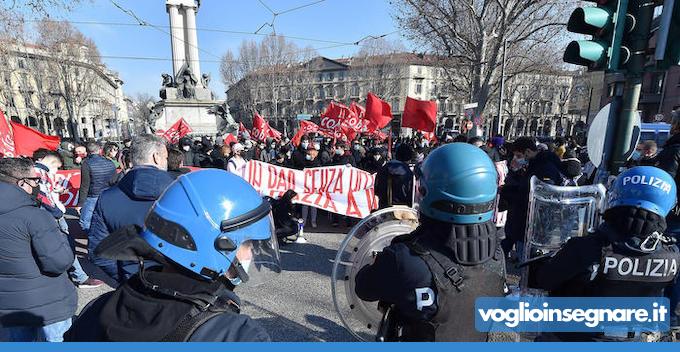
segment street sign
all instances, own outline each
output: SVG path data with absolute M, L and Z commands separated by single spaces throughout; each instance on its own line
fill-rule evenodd
M 306 121 L 311 120 L 312 116 L 311 114 L 298 114 L 296 117 L 296 119 L 300 121 L 300 120 L 304 120 Z
M 593 120 L 588 131 L 587 148 L 588 156 L 595 167 L 600 168 L 605 146 L 605 137 L 608 126 L 609 113 L 611 108 L 611 104 L 608 104 L 601 109 Z M 631 144 L 625 154 L 626 159 L 629 158 L 636 147 L 640 136 L 641 128 L 641 121 L 640 114 L 636 113 L 634 116 L 633 127 L 633 135 L 631 139 Z

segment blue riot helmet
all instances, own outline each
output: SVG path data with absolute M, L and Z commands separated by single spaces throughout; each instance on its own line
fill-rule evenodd
M 666 217 L 676 204 L 676 185 L 672 176 L 663 170 L 650 166 L 639 166 L 627 170 L 619 175 L 612 185 L 609 191 L 608 204 L 607 209 L 625 206 L 639 208 L 652 212 L 662 217 Z
M 173 262 L 207 280 L 215 280 L 224 274 L 234 284 L 247 283 L 255 285 L 263 282 L 274 274 L 281 273 L 280 256 L 274 230 L 270 204 L 260 196 L 252 186 L 240 177 L 222 170 L 208 169 L 185 174 L 178 178 L 153 205 L 146 217 L 142 237 L 156 250 Z
M 463 224 L 483 223 L 492 219 L 497 191 L 497 174 L 495 166 L 489 157 L 482 149 L 466 143 L 450 143 L 437 148 L 430 153 L 424 161 L 420 168 L 416 193 L 419 212 L 427 217 L 448 223 Z

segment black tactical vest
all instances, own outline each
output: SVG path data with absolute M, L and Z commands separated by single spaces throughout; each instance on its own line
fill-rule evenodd
M 613 242 L 603 247 L 600 261 L 595 278 L 591 282 L 586 289 L 586 295 L 597 297 L 613 297 L 617 296 L 638 297 L 650 297 L 663 296 L 663 290 L 674 281 L 680 269 L 680 254 L 676 245 L 659 242 L 654 251 L 645 252 L 631 248 L 624 243 Z
M 438 311 L 430 321 L 400 321 L 403 341 L 487 341 L 488 332 L 480 332 L 475 329 L 475 300 L 480 297 L 504 297 L 505 270 L 504 257 L 498 241 L 495 227 L 491 222 L 474 227 L 462 226 L 454 227 L 452 239 L 445 248 L 436 248 L 415 236 L 407 244 L 412 252 L 423 259 L 432 273 L 435 288 Z

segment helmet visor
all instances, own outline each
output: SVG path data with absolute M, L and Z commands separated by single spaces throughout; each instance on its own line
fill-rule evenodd
M 269 238 L 263 239 L 251 239 L 243 242 L 239 247 L 237 251 L 237 259 L 242 269 L 247 275 L 247 280 L 243 277 L 241 277 L 242 282 L 241 286 L 258 286 L 276 277 L 281 271 L 280 254 L 275 234 L 272 216 L 270 213 L 269 217 L 271 229 Z M 240 270 L 235 271 L 240 272 Z

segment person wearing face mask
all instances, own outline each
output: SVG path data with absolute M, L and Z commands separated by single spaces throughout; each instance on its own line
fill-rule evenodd
M 245 169 L 247 163 L 242 155 L 244 151 L 244 147 L 241 143 L 237 143 L 232 146 L 232 155 L 227 164 L 227 170 L 230 172 L 240 176 L 242 175 Z
M 67 272 L 74 262 L 74 255 L 67 239 L 60 231 L 56 221 L 50 213 L 39 207 L 36 198 L 39 192 L 40 177 L 35 176 L 34 163 L 30 159 L 14 158 L 1 158 L 0 163 L 0 192 L 3 200 L 0 204 L 0 247 L 2 251 L 0 258 L 0 320 L 0 340 L 19 342 L 43 341 L 54 342 L 63 341 L 63 335 L 71 325 L 71 318 L 77 309 L 77 294 L 74 286 L 69 279 Z
M 534 175 L 541 181 L 555 185 L 562 185 L 564 180 L 560 171 L 561 160 L 554 152 L 546 151 L 540 151 L 534 137 L 520 137 L 513 144 L 513 151 L 514 159 L 511 165 L 514 171 L 506 178 L 506 182 L 500 190 L 500 210 L 508 210 L 506 225 L 506 239 L 501 243 L 506 254 L 510 252 L 514 245 L 519 251 L 525 233 L 530 187 L 530 180 Z
M 96 255 L 95 249 L 100 242 L 117 230 L 130 225 L 142 225 L 145 214 L 154 202 L 174 179 L 167 171 L 167 163 L 168 153 L 165 140 L 160 137 L 149 134 L 143 134 L 134 138 L 131 148 L 131 160 L 133 167 L 116 185 L 105 190 L 100 196 L 95 208 L 88 237 L 88 253 L 91 262 L 100 268 L 113 279 L 120 283 L 136 271 L 136 266 L 128 262 L 118 262 Z
M 304 167 L 306 159 L 306 152 L 310 145 L 310 141 L 309 136 L 305 135 L 301 137 L 299 146 L 292 152 L 291 159 L 291 164 L 294 169 L 302 170 Z
M 347 145 L 343 142 L 338 142 L 335 146 L 334 151 L 334 155 L 332 161 L 332 165 L 347 165 L 356 166 L 356 162 L 354 158 L 347 148 Z
M 183 154 L 183 165 L 186 166 L 193 166 L 191 167 L 199 166 L 200 163 L 198 159 L 198 155 L 195 154 L 192 148 L 192 143 L 190 139 L 186 138 L 182 138 L 179 144 L 181 150 Z
M 179 177 L 153 206 L 144 220 L 143 227 L 129 227 L 114 234 L 97 248 L 99 254 L 120 260 L 138 260 L 140 271 L 113 292 L 103 295 L 85 308 L 67 334 L 67 341 L 179 341 L 204 342 L 269 341 L 270 337 L 262 327 L 249 317 L 240 313 L 240 299 L 233 290 L 241 286 L 256 286 L 274 278 L 281 272 L 280 257 L 269 203 L 261 197 L 253 187 L 240 177 L 218 169 L 208 169 L 190 173 Z M 159 266 L 149 268 L 145 263 L 150 260 L 157 262 Z M 221 188 L 214 185 L 230 185 Z
M 370 173 L 373 174 L 377 173 L 385 164 L 385 160 L 382 154 L 382 149 L 376 147 L 372 147 L 363 159 L 361 160 L 360 165 L 361 169 Z
M 66 209 L 59 197 L 64 190 L 63 186 L 56 183 L 56 175 L 57 171 L 62 165 L 61 157 L 57 152 L 45 149 L 39 149 L 32 154 L 35 161 L 34 171 L 39 178 L 37 200 L 42 208 L 48 211 L 55 219 L 61 231 L 68 239 L 72 250 L 75 252 L 75 240 L 69 234 L 69 228 L 64 216 Z M 77 258 L 75 258 L 71 269 L 69 269 L 69 276 L 76 286 L 80 288 L 91 288 L 100 286 L 104 283 L 99 280 L 89 277 L 84 271 Z
M 66 170 L 76 169 L 78 168 L 74 161 L 74 151 L 75 147 L 73 143 L 70 139 L 63 139 L 58 150 L 57 150 L 62 160 L 62 168 Z

